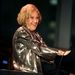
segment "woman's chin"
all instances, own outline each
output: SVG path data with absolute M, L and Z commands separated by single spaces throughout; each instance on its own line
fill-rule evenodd
M 31 31 L 35 31 L 37 29 L 35 28 L 31 29 L 29 30 Z

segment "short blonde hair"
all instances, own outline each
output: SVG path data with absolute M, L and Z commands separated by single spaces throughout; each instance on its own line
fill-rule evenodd
M 26 4 L 28 5 L 23 6 L 18 14 L 17 19 L 17 23 L 18 21 L 19 25 L 25 25 L 25 23 L 26 19 L 30 16 L 29 15 L 33 13 L 33 11 L 36 11 L 38 13 L 39 19 L 39 24 L 41 20 L 41 15 L 39 11 L 35 5 L 31 4 Z

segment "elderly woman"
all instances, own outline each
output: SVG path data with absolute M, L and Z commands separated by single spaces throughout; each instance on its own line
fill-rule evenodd
M 23 6 L 20 11 L 18 15 L 17 20 L 19 24 L 20 25 L 21 25 L 16 31 L 13 37 L 13 65 L 15 70 L 17 70 L 30 73 L 42 73 L 41 65 L 41 61 L 42 59 L 48 62 L 49 60 L 49 63 L 53 63 L 53 61 L 56 55 L 62 55 L 60 56 L 64 55 L 64 56 L 69 54 L 70 52 L 71 51 L 66 52 L 68 51 L 65 51 L 53 48 L 49 48 L 44 42 L 40 35 L 35 31 L 41 20 L 41 15 L 39 11 L 35 5 L 31 4 L 26 4 L 28 5 Z

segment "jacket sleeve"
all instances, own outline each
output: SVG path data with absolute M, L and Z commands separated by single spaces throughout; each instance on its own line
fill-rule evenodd
M 56 56 L 59 49 L 55 48 L 48 47 L 44 41 L 43 41 L 42 37 L 38 34 L 38 38 L 40 38 L 40 44 L 41 42 L 40 47 L 41 53 L 40 54 L 42 58 L 50 60 L 53 60 Z
M 45 59 L 52 60 L 54 59 L 57 54 L 56 53 L 57 50 L 48 48 L 47 46 L 41 45 L 39 46 L 37 42 L 36 42 L 32 39 L 31 38 L 31 37 L 28 33 L 24 31 L 25 32 L 22 31 L 18 32 L 18 31 L 14 34 L 13 41 L 13 46 L 18 56 L 19 55 L 20 57 L 20 53 L 22 56 L 22 53 L 26 53 L 27 51 L 32 50 L 32 52 L 33 52 L 37 55 Z M 41 42 L 41 44 L 42 44 L 42 43 Z M 22 60 L 21 59 L 21 61 L 22 61 Z

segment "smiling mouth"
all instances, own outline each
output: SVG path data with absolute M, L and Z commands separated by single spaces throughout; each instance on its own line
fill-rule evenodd
M 38 26 L 34 24 L 33 26 L 36 27 Z

